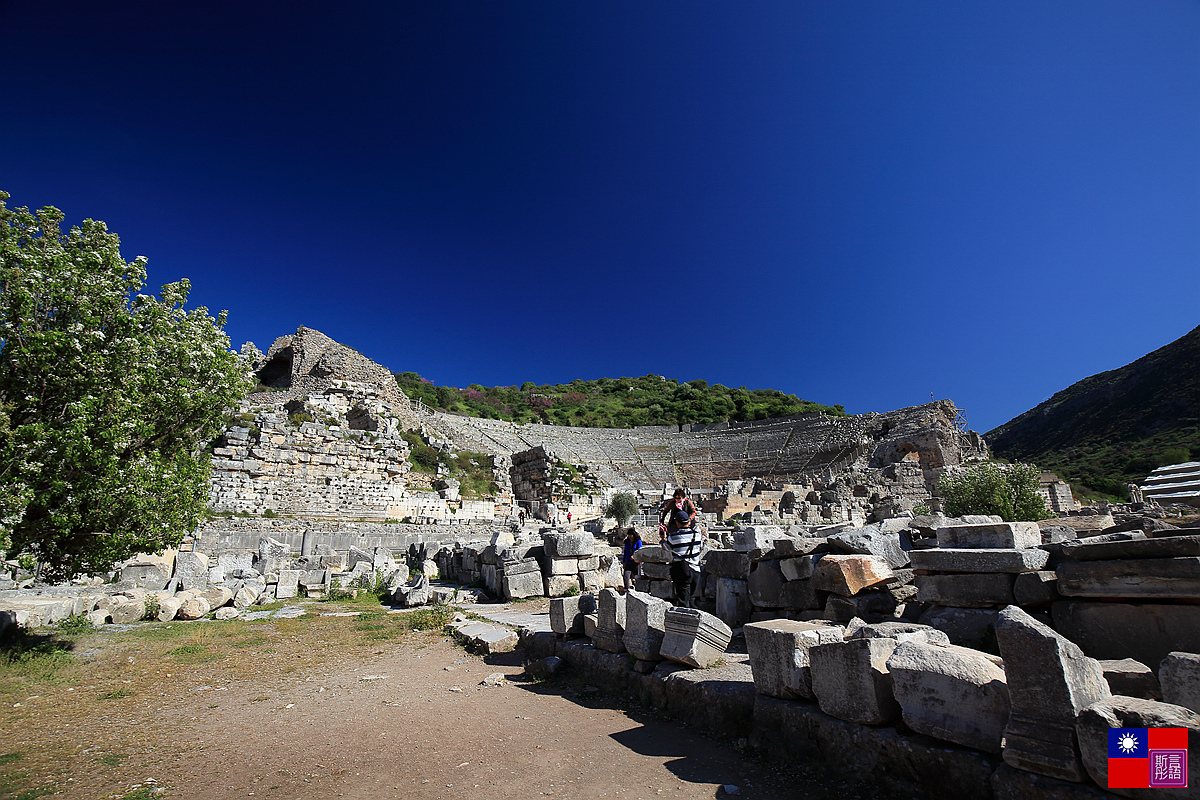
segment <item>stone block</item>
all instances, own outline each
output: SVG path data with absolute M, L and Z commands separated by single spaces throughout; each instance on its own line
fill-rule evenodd
M 749 620 L 752 609 L 747 581 L 724 577 L 718 577 L 716 581 L 716 615 L 724 622 L 732 628 L 742 626 Z
M 501 564 L 504 575 L 515 575 L 529 573 L 536 573 L 540 574 L 541 570 L 539 562 L 534 559 L 508 561 Z
M 1062 561 L 1057 568 L 1058 581 L 1057 590 L 1064 596 L 1118 598 L 1155 598 L 1200 599 L 1200 556 L 1156 559 L 1147 558 L 1104 561 Z
M 1063 559 L 1080 561 L 1103 560 L 1151 559 L 1200 556 L 1200 535 L 1181 535 L 1156 538 L 1138 538 L 1097 541 L 1093 539 L 1081 539 L 1062 543 L 1059 551 Z
M 573 575 L 578 574 L 580 559 L 575 557 L 553 557 L 547 559 L 546 568 L 547 575 Z
M 996 643 L 994 626 L 999 614 L 997 609 L 969 608 L 959 608 L 939 606 L 931 606 L 920 615 L 919 622 L 945 632 L 953 644 L 981 650 L 995 650 Z
M 226 580 L 224 568 L 220 566 L 210 566 L 208 573 L 208 584 L 221 584 Z
M 900 708 L 893 694 L 892 679 L 887 667 L 887 661 L 897 645 L 895 639 L 861 639 L 817 645 L 809 649 L 812 688 L 822 711 L 836 718 L 867 725 L 889 724 L 900 717 Z
M 641 574 L 653 580 L 668 580 L 670 577 L 670 565 L 653 562 L 645 562 L 640 565 Z
M 1148 665 L 1157 665 L 1172 651 L 1200 652 L 1200 605 L 1076 601 L 1056 601 L 1051 609 L 1055 629 L 1079 645 L 1089 656 L 1099 659 L 1131 658 Z
M 770 553 L 774 548 L 776 540 L 789 539 L 788 534 L 779 526 L 752 526 L 737 530 L 734 534 L 734 549 L 739 552 L 746 553 L 751 560 L 759 559 Z
M 176 619 L 185 620 L 195 620 L 200 619 L 207 615 L 211 610 L 209 603 L 204 596 L 196 596 L 187 600 L 180 605 L 176 615 Z
M 120 569 L 120 580 L 125 583 L 147 588 L 151 590 L 161 590 L 167 583 L 171 576 L 171 567 L 165 563 L 158 562 L 130 563 Z
M 997 522 L 991 523 L 947 526 L 938 528 L 937 533 L 938 546 L 942 548 L 976 549 L 987 548 L 1019 549 L 1036 547 L 1042 543 L 1041 532 L 1036 522 Z
M 674 586 L 672 582 L 667 580 L 653 580 L 650 582 L 649 593 L 658 598 L 666 600 L 674 600 Z
M 693 608 L 670 608 L 664 614 L 664 637 L 660 647 L 660 655 L 667 659 L 693 667 L 704 668 L 712 666 L 723 657 L 732 635 L 730 628 L 714 615 Z
M 289 546 L 285 543 L 269 537 L 261 537 L 258 546 L 258 556 L 255 563 L 255 568 L 262 574 L 269 572 L 276 572 L 288 565 L 291 555 Z
M 704 558 L 705 569 L 708 574 L 720 577 L 744 580 L 748 578 L 750 565 L 750 561 L 747 553 L 731 550 L 712 550 Z
M 842 641 L 843 629 L 839 626 L 780 619 L 746 624 L 743 629 L 756 689 L 761 694 L 786 699 L 814 699 L 808 651 L 814 646 Z
M 594 555 L 592 556 L 579 558 L 577 566 L 579 572 L 596 571 L 600 569 L 600 560 L 598 556 Z
M 988 752 L 1000 753 L 1002 737 L 1009 714 L 1009 698 L 1004 669 L 981 652 L 948 644 L 904 642 L 897 645 L 886 664 L 892 678 L 894 695 L 902 710 L 903 721 L 913 730 L 935 738 Z
M 547 558 L 583 557 L 593 555 L 595 539 L 590 533 L 571 533 L 559 531 L 542 533 L 543 544 Z
M 1200 712 L 1200 654 L 1181 652 L 1170 652 L 1161 662 L 1159 676 L 1162 700 L 1171 704 L 1185 707 L 1195 712 Z M 1200 781 L 1200 773 L 1196 777 Z
M 593 639 L 596 633 L 597 623 L 597 616 L 594 614 L 588 614 L 583 616 L 583 635 L 589 639 Z
M 748 583 L 748 588 L 752 604 L 756 606 L 779 608 L 783 606 L 782 598 L 782 590 L 785 579 L 781 569 L 779 560 L 767 560 L 755 563 L 751 568 Z
M 554 633 L 562 635 L 583 633 L 583 616 L 595 612 L 596 608 L 596 600 L 594 595 L 585 594 L 575 596 L 555 598 L 550 601 L 549 608 L 549 613 L 551 628 Z
M 1106 681 L 1112 694 L 1144 699 L 1163 700 L 1159 679 L 1149 667 L 1133 659 L 1121 659 L 1119 660 L 1099 660 Z M 1187 704 L 1175 703 L 1181 705 Z
M 1061 598 L 1057 590 L 1057 573 L 1045 570 L 1018 574 L 1014 582 L 1013 591 L 1014 600 L 1016 604 L 1023 607 L 1036 608 L 1047 607 Z
M 604 574 L 596 569 L 592 571 L 583 571 L 579 573 L 578 578 L 581 590 L 586 593 L 598 591 L 604 587 Z
M 1200 771 L 1200 715 L 1189 709 L 1176 705 L 1131 697 L 1115 696 L 1096 702 L 1080 712 L 1075 729 L 1087 774 L 1100 786 L 1109 787 L 1108 791 L 1126 797 L 1153 800 L 1157 798 L 1197 798 L 1196 781 Z M 1187 728 L 1186 778 L 1190 788 L 1123 788 L 1110 786 L 1109 765 L 1109 731 L 1114 728 Z M 1151 752 L 1148 770 L 1153 768 L 1154 756 Z
M 559 575 L 555 576 L 546 576 L 543 578 L 544 592 L 545 596 L 550 597 L 561 597 L 568 596 L 568 593 L 579 591 L 580 587 L 578 575 Z
M 819 590 L 831 592 L 848 597 L 853 595 L 866 588 L 886 583 L 894 577 L 894 573 L 885 560 L 874 556 L 829 554 L 824 556 L 817 565 L 812 579 L 814 587 Z
M 232 591 L 223 586 L 211 586 L 199 594 L 205 601 L 208 606 L 209 611 L 220 608 L 232 602 L 234 595 Z
M 811 578 L 802 580 L 792 580 L 784 584 L 781 594 L 781 603 L 784 608 L 795 610 L 813 610 L 823 608 L 825 604 L 825 593 L 818 591 Z
M 1014 575 L 1002 573 L 987 574 L 948 574 L 915 576 L 914 583 L 919 589 L 916 601 L 949 606 L 970 608 L 1012 605 Z
M 248 551 L 228 551 L 217 554 L 217 566 L 221 567 L 227 576 L 236 572 L 252 570 L 254 567 L 253 563 L 255 554 Z
M 626 617 L 626 597 L 614 589 L 607 588 L 599 591 L 597 595 L 597 625 L 596 632 L 592 639 L 594 647 L 613 653 L 625 652 L 624 637 Z
M 793 558 L 781 559 L 778 564 L 786 581 L 793 581 L 807 579 L 811 577 L 821 556 L 802 556 Z
M 129 624 L 141 620 L 145 615 L 145 601 L 126 598 L 121 598 L 109 611 L 114 624 Z M 37 627 L 33 624 L 28 627 Z
M 1014 605 L 1000 611 L 996 624 L 996 634 L 1008 681 L 1011 709 L 1002 756 L 1006 763 L 1014 767 L 1073 782 L 1086 780 L 1075 734 L 1075 721 L 1081 711 L 1092 704 L 1110 698 L 1110 692 L 1099 663 L 1085 655 L 1079 647 Z
M 927 644 L 949 644 L 949 638 L 946 633 L 930 626 L 917 623 L 898 621 L 887 621 L 875 623 L 866 623 L 859 619 L 851 621 L 845 630 L 844 639 L 877 638 L 887 638 L 894 639 L 899 643 L 911 642 Z M 993 656 L 996 662 L 1001 661 Z
M 894 569 L 909 565 L 909 553 L 902 548 L 899 533 L 884 533 L 878 525 L 869 525 L 864 527 L 842 531 L 829 536 L 828 543 L 836 552 L 876 556 L 882 558 Z
M 641 661 L 661 661 L 660 649 L 665 631 L 665 614 L 670 604 L 660 599 L 635 591 L 626 592 L 626 622 L 623 640 L 627 651 Z
M 1039 548 L 1014 549 L 992 548 L 961 549 L 938 549 L 915 550 L 910 553 L 913 568 L 938 572 L 983 573 L 1021 573 L 1035 571 L 1044 567 L 1049 559 L 1049 553 Z
M 536 596 L 542 595 L 544 589 L 542 575 L 538 570 L 513 574 L 505 571 L 501 584 L 504 598 L 512 599 Z
M 276 591 L 276 598 L 282 600 L 296 597 L 298 593 L 298 584 L 300 575 L 302 574 L 300 570 L 296 570 L 282 569 L 279 573 Z
M 633 560 L 638 563 L 644 564 L 649 563 L 657 563 L 666 564 L 670 562 L 671 558 L 669 551 L 660 546 L 654 545 L 645 545 L 633 553 Z
M 209 580 L 209 557 L 203 552 L 181 552 L 176 555 L 175 566 L 175 576 L 179 581 L 181 590 L 201 590 L 207 587 Z

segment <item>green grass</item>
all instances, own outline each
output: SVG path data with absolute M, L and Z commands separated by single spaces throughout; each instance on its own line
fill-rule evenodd
M 31 633 L 22 629 L 0 638 L 0 695 L 10 694 L 31 683 L 55 685 L 64 680 L 60 673 L 77 665 L 79 660 L 70 652 L 75 645 L 70 639 L 54 634 Z
M 115 754 L 106 754 L 99 759 L 99 763 L 105 766 L 112 767 L 120 766 L 119 765 L 125 757 Z
M 98 699 L 105 700 L 110 700 L 121 699 L 132 696 L 136 693 L 133 690 L 123 688 L 117 689 L 98 695 Z

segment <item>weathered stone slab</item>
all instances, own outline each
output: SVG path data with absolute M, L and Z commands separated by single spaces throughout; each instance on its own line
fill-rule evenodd
M 1061 598 L 1057 590 L 1057 573 L 1053 571 L 1037 571 L 1017 575 L 1013 587 L 1013 594 L 1015 603 L 1020 606 L 1038 608 L 1048 606 Z
M 547 559 L 546 569 L 547 575 L 573 575 L 578 574 L 580 559 L 576 557 L 553 557 Z
M 839 719 L 870 725 L 887 724 L 899 718 L 901 710 L 893 695 L 892 679 L 887 667 L 887 662 L 898 643 L 893 639 L 858 639 L 818 645 L 809 649 L 812 688 L 822 711 Z
M 269 572 L 277 572 L 286 566 L 291 554 L 289 546 L 285 543 L 269 537 L 261 537 L 258 546 L 258 557 L 254 567 L 262 574 Z
M 824 607 L 825 594 L 818 591 L 811 579 L 789 581 L 784 584 L 781 594 L 781 603 L 784 608 L 795 610 L 814 610 Z
M 1130 598 L 1167 598 L 1200 599 L 1200 556 L 1156 559 L 1149 558 L 1102 561 L 1064 561 L 1057 566 L 1059 593 L 1065 596 Z
M 930 626 L 921 624 L 901 621 L 889 621 L 874 623 L 865 623 L 859 618 L 850 622 L 845 631 L 844 639 L 877 638 L 887 638 L 894 639 L 899 643 L 910 642 L 932 644 L 950 644 L 949 639 L 946 633 Z
M 756 606 L 777 608 L 783 606 L 781 595 L 785 579 L 781 569 L 779 560 L 768 560 L 755 563 L 751 569 L 748 582 L 748 587 L 752 604 Z
M 670 577 L 670 565 L 656 562 L 645 562 L 640 565 L 641 573 L 644 576 L 654 580 L 668 580 Z
M 1200 535 L 1182 535 L 1138 539 L 1097 542 L 1093 539 L 1083 539 L 1062 543 L 1060 552 L 1064 559 L 1082 561 L 1101 560 L 1152 559 L 1200 556 Z
M 179 580 L 181 589 L 188 590 L 201 590 L 207 587 L 209 575 L 209 558 L 207 554 L 200 552 L 181 552 L 176 555 L 175 566 L 175 577 Z
M 709 575 L 743 580 L 748 578 L 750 563 L 747 553 L 730 550 L 711 550 L 704 558 L 705 570 Z
M 821 556 L 805 556 L 783 559 L 779 561 L 779 566 L 786 581 L 793 581 L 807 579 L 811 577 Z
M 654 545 L 646 545 L 633 552 L 633 560 L 638 563 L 658 563 L 665 564 L 669 563 L 671 559 L 669 551 L 660 546 Z
M 1079 647 L 1014 605 L 1000 611 L 996 624 L 996 635 L 1005 665 L 1012 711 L 1005 733 L 1003 759 L 1011 766 L 1068 781 L 1083 781 L 1085 776 L 1075 735 L 1074 722 L 1082 709 L 1111 695 L 1099 663 L 1083 654 Z
M 664 637 L 660 647 L 660 655 L 667 659 L 693 667 L 702 668 L 710 667 L 723 657 L 732 635 L 730 628 L 714 615 L 693 608 L 671 608 L 666 611 L 664 617 Z
M 1185 707 L 1195 712 L 1200 712 L 1200 654 L 1176 651 L 1169 654 L 1160 664 L 1159 680 L 1161 684 L 1162 700 L 1168 703 Z
M 734 549 L 747 554 L 751 560 L 759 559 L 771 553 L 777 540 L 788 539 L 788 534 L 780 526 L 751 526 L 734 531 Z
M 592 556 L 582 557 L 578 560 L 577 565 L 578 571 L 581 572 L 596 571 L 600 569 L 600 560 L 598 556 L 594 555 Z
M 1200 774 L 1200 714 L 1180 706 L 1132 697 L 1114 696 L 1092 704 L 1080 713 L 1076 727 L 1083 762 L 1088 774 L 1100 786 L 1109 787 L 1108 758 L 1109 746 L 1109 730 L 1113 728 L 1187 728 L 1187 778 L 1190 789 L 1152 788 L 1137 789 L 1108 787 L 1108 791 L 1126 797 L 1150 800 L 1157 798 L 1197 798 L 1196 776 Z
M 589 571 L 580 572 L 578 576 L 578 580 L 582 591 L 586 593 L 595 593 L 604 587 L 604 574 L 597 570 Z
M 832 592 L 844 596 L 851 596 L 866 588 L 886 583 L 893 578 L 893 571 L 886 561 L 876 556 L 827 554 L 821 559 L 817 566 L 812 579 L 814 587 L 819 590 Z
M 809 662 L 809 649 L 814 646 L 843 640 L 843 629 L 839 626 L 780 619 L 746 624 L 743 628 L 756 690 L 760 693 L 785 699 L 814 699 Z
M 516 573 L 510 573 L 506 571 L 501 580 L 502 590 L 504 598 L 515 599 L 542 595 L 544 589 L 542 576 L 540 571 L 528 571 Z
M 920 798 L 927 800 L 992 800 L 988 782 L 998 767 L 1006 768 L 998 757 L 931 739 L 922 735 L 902 733 L 891 727 L 869 727 L 836 719 L 823 713 L 811 704 L 784 700 L 757 694 L 755 699 L 754 728 L 750 738 L 751 745 L 778 763 L 817 762 L 842 779 L 864 780 L 870 783 L 860 797 Z M 832 789 L 830 797 L 852 797 L 856 792 Z M 1050 800 L 1036 795 L 1019 796 L 1019 800 Z M 1083 796 L 1065 796 L 1053 800 L 1085 800 Z M 1093 797 L 1089 795 L 1086 800 L 1099 800 L 1099 793 Z M 805 793 L 797 789 L 793 793 L 798 797 Z
M 915 576 L 914 583 L 918 589 L 917 601 L 949 606 L 972 608 L 1001 606 L 1012 604 L 1014 600 L 1013 591 L 1014 575 L 1004 573 L 979 574 L 961 574 L 923 575 Z
M 1049 552 L 1038 548 L 1015 549 L 993 548 L 959 549 L 938 549 L 915 550 L 910 553 L 913 568 L 941 572 L 980 573 L 1024 573 L 1038 570 L 1045 566 L 1049 558 Z
M 981 650 L 990 650 L 996 647 L 996 619 L 1000 612 L 992 608 L 957 608 L 942 606 L 929 606 L 921 616 L 920 621 L 922 625 L 930 625 L 947 634 L 950 638 L 951 643 Z
M 1002 737 L 1009 714 L 1009 698 L 1004 669 L 983 653 L 954 645 L 905 642 L 899 644 L 886 662 L 892 678 L 895 698 L 901 707 L 904 722 L 915 731 L 937 738 L 992 753 L 1000 753 Z
M 989 548 L 1018 549 L 1036 547 L 1042 543 L 1042 536 L 1036 522 L 999 522 L 993 523 L 958 525 L 942 527 L 937 530 L 938 546 L 942 548 L 971 549 Z
M 1121 659 L 1119 660 L 1099 660 L 1106 680 L 1112 694 L 1144 699 L 1163 700 L 1159 679 L 1149 667 L 1133 659 Z
M 537 560 L 533 559 L 526 559 L 503 562 L 503 575 L 517 575 L 531 573 L 537 573 L 540 575 L 540 566 Z
M 298 595 L 298 584 L 299 578 L 302 573 L 298 570 L 283 569 L 278 572 L 278 581 L 276 591 L 276 598 L 281 600 L 293 598 Z
M 580 583 L 577 575 L 555 575 L 543 577 L 544 594 L 548 597 L 564 597 L 580 590 Z
M 583 616 L 595 612 L 596 608 L 596 600 L 594 595 L 588 594 L 556 598 L 550 600 L 549 613 L 551 628 L 553 632 L 560 635 L 579 634 L 583 633 Z
M 1200 652 L 1200 606 L 1187 604 L 1119 603 L 1113 602 L 1059 601 L 1052 605 L 1052 616 L 1055 628 L 1065 636 L 1075 642 L 1091 657 L 1101 659 L 1133 658 L 1147 665 L 1159 664 L 1172 651 Z
M 894 569 L 909 565 L 909 553 L 902 548 L 898 533 L 885 533 L 876 525 L 869 525 L 864 527 L 842 531 L 829 536 L 828 543 L 835 551 L 847 554 L 859 554 L 876 556 L 882 558 Z
M 203 596 L 194 596 L 182 603 L 177 611 L 176 618 L 182 620 L 196 620 L 202 618 L 210 612 L 211 608 L 207 599 Z
M 636 658 L 643 661 L 661 661 L 660 649 L 665 631 L 665 612 L 671 605 L 660 599 L 635 591 L 628 591 L 626 595 L 626 624 L 624 638 L 625 649 Z
M 109 610 L 114 624 L 129 624 L 143 619 L 146 609 L 144 600 L 136 600 L 128 598 L 122 598 Z
M 749 595 L 748 582 L 731 578 L 721 577 L 716 580 L 716 615 L 724 622 L 732 628 L 740 627 L 748 621 L 752 612 L 752 607 Z
M 625 652 L 624 640 L 626 613 L 626 597 L 613 589 L 607 588 L 599 591 L 597 597 L 597 629 L 592 641 L 594 647 L 613 653 Z
M 559 531 L 542 533 L 543 544 L 546 556 L 550 558 L 577 557 L 591 556 L 594 552 L 594 538 L 589 532 L 571 533 Z

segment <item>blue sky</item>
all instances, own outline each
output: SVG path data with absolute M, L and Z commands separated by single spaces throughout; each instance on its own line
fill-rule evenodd
M 302 325 L 316 328 L 395 370 L 414 370 L 442 385 L 548 382 L 648 374 L 786 391 L 855 412 L 884 411 L 947 396 L 965 409 L 972 428 L 988 431 L 1087 375 L 1126 364 L 1200 325 L 1200 5 L 1196 2 L 611 2 L 599 3 L 19 2 L 0 0 L 0 47 L 7 87 L 0 109 L 0 184 L 15 205 L 57 205 L 71 221 L 103 218 L 122 238 L 125 257 L 148 256 L 152 286 L 186 275 L 196 304 L 229 311 L 230 338 L 262 346 Z

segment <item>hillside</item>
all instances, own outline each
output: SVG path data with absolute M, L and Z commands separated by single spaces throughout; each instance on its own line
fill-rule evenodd
M 569 426 L 630 428 L 635 426 L 735 421 L 740 422 L 811 413 L 846 416 L 842 405 L 827 406 L 771 389 L 730 388 L 697 380 L 685 383 L 655 375 L 633 378 L 575 380 L 568 384 L 540 385 L 527 382 L 518 387 L 485 387 L 473 384 L 464 389 L 435 385 L 413 372 L 402 372 L 395 376 L 398 385 L 412 400 L 420 400 L 429 407 L 473 416 L 518 422 L 538 422 Z
M 996 455 L 1013 460 L 1027 461 L 1055 471 L 1080 489 L 1112 496 L 1126 496 L 1126 482 L 1140 482 L 1154 467 L 1200 456 L 1200 326 L 1181 338 L 1121 368 L 1088 377 L 1059 392 L 1045 402 L 984 435 Z

